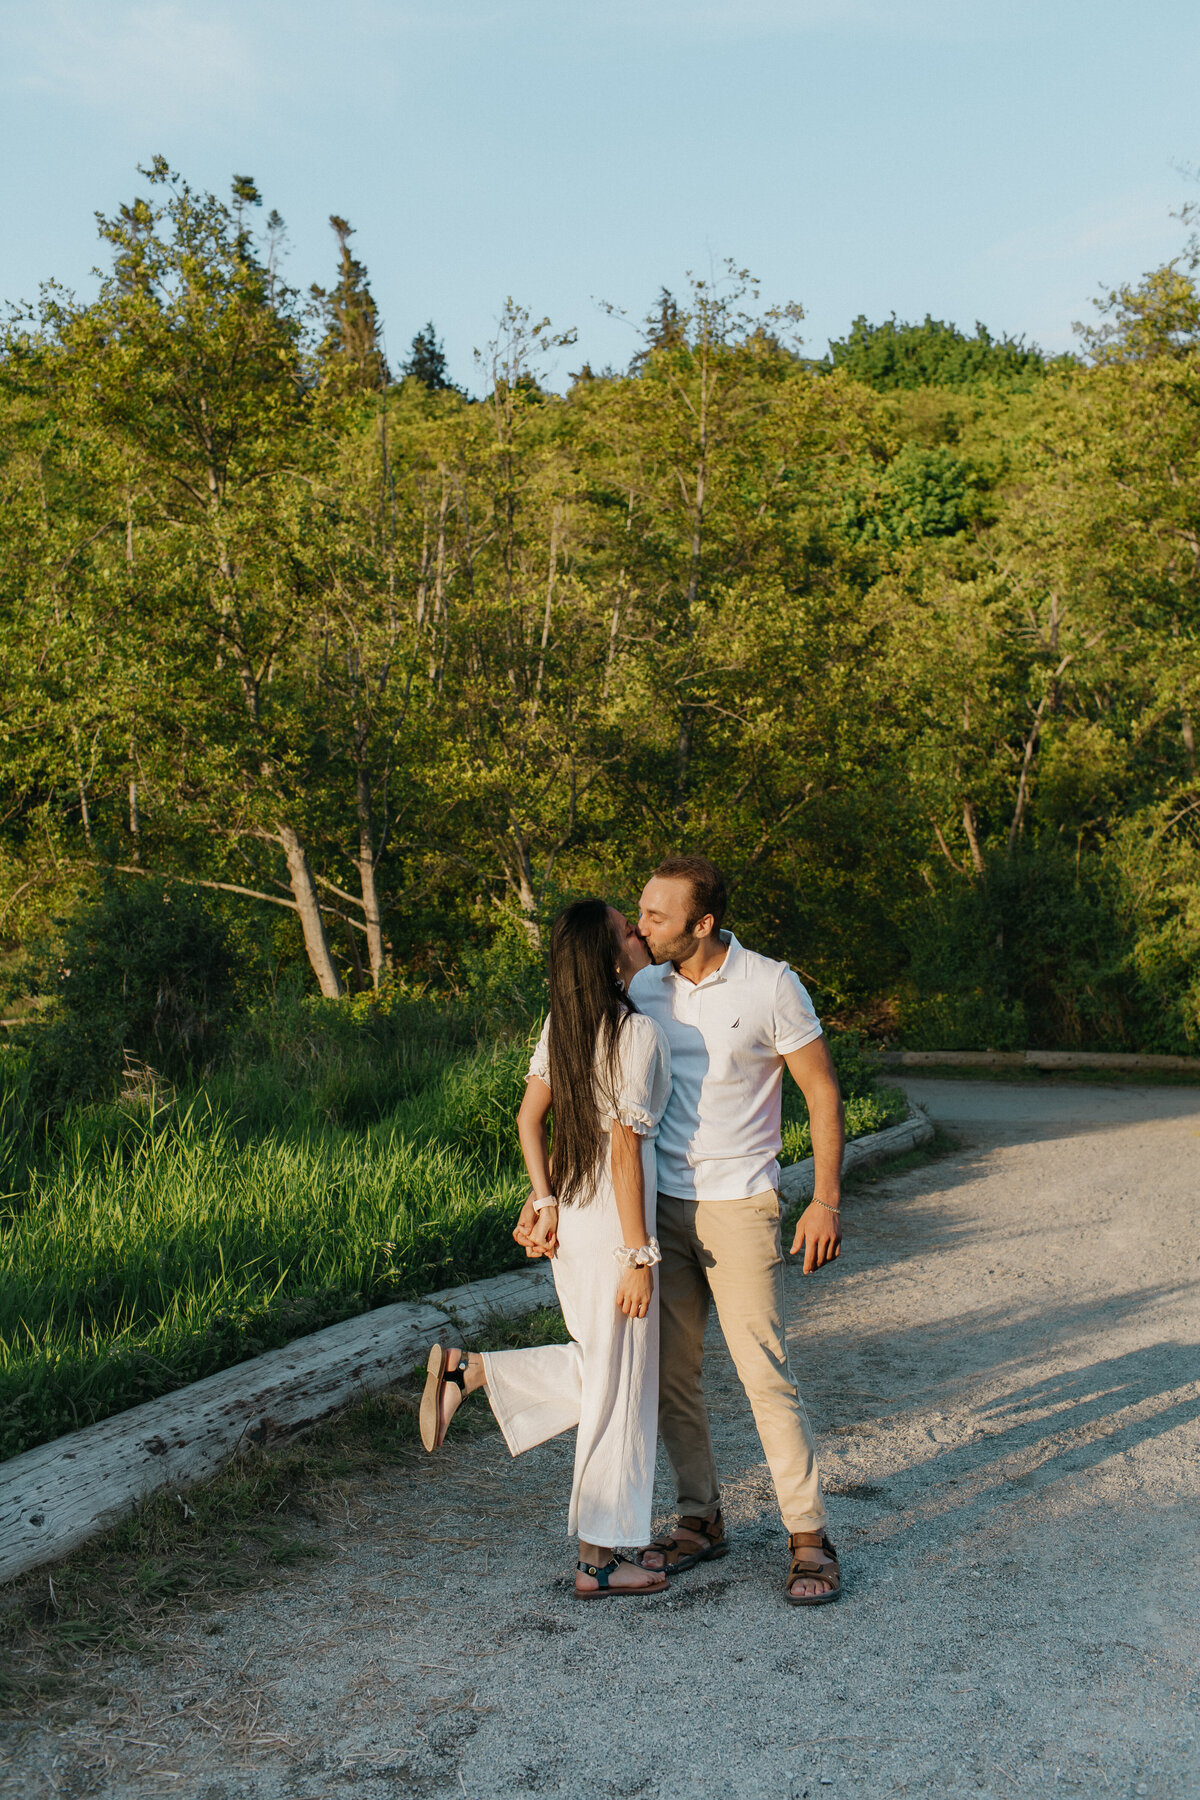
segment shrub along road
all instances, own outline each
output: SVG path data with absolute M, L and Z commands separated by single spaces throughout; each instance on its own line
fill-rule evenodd
M 837 1607 L 789 1611 L 782 1602 L 783 1547 L 760 1449 L 719 1337 L 713 1336 L 709 1379 L 735 1549 L 725 1561 L 677 1579 L 667 1597 L 583 1609 L 570 1597 L 563 1533 L 571 1445 L 555 1442 L 512 1466 L 497 1435 L 464 1432 L 445 1455 L 345 1489 L 344 1511 L 325 1533 L 330 1559 L 270 1590 L 176 1622 L 159 1658 L 112 1664 L 108 1707 L 67 1724 L 33 1726 L 13 1743 L 5 1791 L 275 1797 L 516 1794 L 785 1797 L 907 1793 L 1195 1794 L 1200 1596 L 1195 1469 L 1200 1441 L 1196 1287 L 1200 1093 L 1185 1089 L 1044 1087 L 913 1080 L 906 1085 L 959 1140 L 937 1160 L 857 1179 L 841 1263 L 815 1280 L 792 1273 L 795 1358 L 818 1428 L 847 1590 Z

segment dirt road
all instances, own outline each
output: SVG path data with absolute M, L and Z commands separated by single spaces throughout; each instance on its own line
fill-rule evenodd
M 185 1628 L 162 1662 L 116 1669 L 114 1720 L 20 1739 L 5 1791 L 306 1800 L 310 1796 L 647 1796 L 649 1800 L 801 1800 L 830 1794 L 1199 1796 L 1200 1622 L 1200 1093 L 1194 1090 L 912 1082 L 907 1087 L 961 1142 L 938 1163 L 862 1185 L 849 1206 L 845 1254 L 832 1271 L 807 1281 L 794 1272 L 794 1357 L 818 1430 L 847 1591 L 837 1607 L 792 1611 L 781 1602 L 784 1550 L 762 1454 L 719 1338 L 714 1333 L 708 1374 L 735 1548 L 724 1562 L 679 1578 L 666 1598 L 583 1607 L 571 1598 L 563 1534 L 571 1445 L 553 1444 L 512 1465 L 497 1435 L 470 1439 L 349 1506 L 330 1561 Z

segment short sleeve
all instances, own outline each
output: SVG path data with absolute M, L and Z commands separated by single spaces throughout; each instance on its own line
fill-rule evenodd
M 550 1088 L 550 1069 L 548 1043 L 549 1027 L 549 1017 L 547 1016 L 532 1056 L 527 1073 L 527 1080 L 537 1078 Z
M 670 1095 L 670 1051 L 665 1035 L 653 1020 L 642 1014 L 630 1014 L 621 1026 L 618 1044 L 617 1092 L 615 1098 L 615 1118 L 641 1135 L 655 1134 Z
M 822 1027 L 808 992 L 791 969 L 783 967 L 776 990 L 774 1023 L 776 1052 L 786 1056 L 822 1035 Z

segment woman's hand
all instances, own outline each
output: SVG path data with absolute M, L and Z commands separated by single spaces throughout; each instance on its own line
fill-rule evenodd
M 633 1319 L 647 1317 L 653 1292 L 653 1267 L 639 1266 L 622 1270 L 617 1291 L 617 1308 Z
M 535 1220 L 529 1233 L 529 1241 L 533 1249 L 533 1254 L 542 1254 L 552 1258 L 556 1255 L 558 1244 L 557 1234 L 558 1208 L 555 1203 L 543 1207 L 537 1212 Z

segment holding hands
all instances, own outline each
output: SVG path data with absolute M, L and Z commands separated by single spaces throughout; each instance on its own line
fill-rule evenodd
M 558 1248 L 557 1230 L 558 1209 L 556 1204 L 543 1205 L 539 1212 L 535 1207 L 532 1192 L 526 1199 L 513 1232 L 514 1240 L 525 1249 L 527 1257 L 533 1259 L 545 1256 L 553 1258 Z
M 535 1208 L 534 1197 L 531 1193 L 525 1202 L 513 1231 L 514 1240 L 524 1248 L 528 1258 L 554 1257 L 558 1248 L 558 1209 L 556 1204 L 543 1205 L 540 1210 Z M 645 1318 L 648 1314 L 653 1291 L 653 1274 L 651 1265 L 624 1266 L 619 1280 L 616 1303 L 619 1310 L 633 1318 Z

